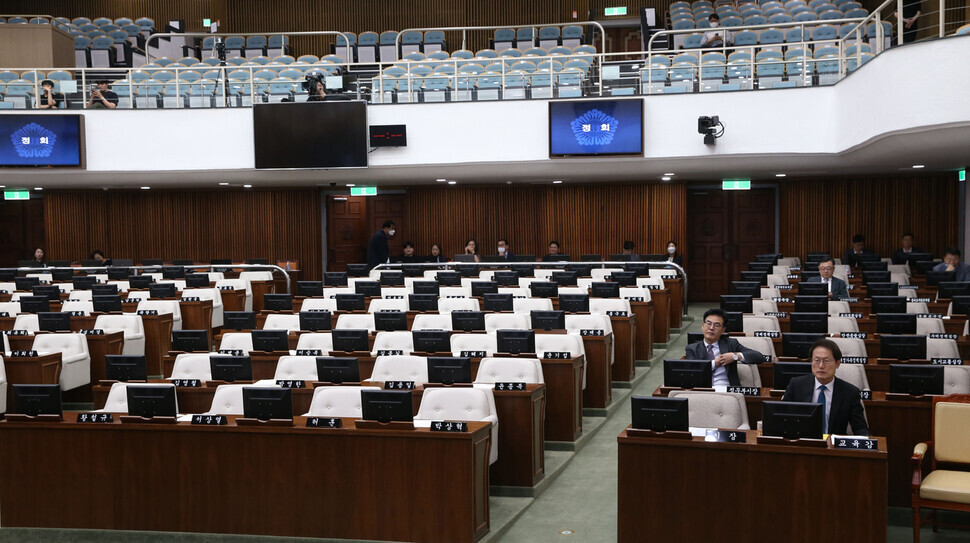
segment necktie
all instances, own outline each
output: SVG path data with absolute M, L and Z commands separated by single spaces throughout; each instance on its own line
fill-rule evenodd
M 818 403 L 820 404 L 822 413 L 823 421 L 823 434 L 828 432 L 827 426 L 828 422 L 825 413 L 826 403 L 826 399 L 825 395 L 826 389 L 824 385 L 820 385 L 818 388 L 819 392 L 818 397 Z
M 707 344 L 707 360 L 712 360 L 715 358 L 713 350 L 713 344 L 709 344 L 708 346 Z

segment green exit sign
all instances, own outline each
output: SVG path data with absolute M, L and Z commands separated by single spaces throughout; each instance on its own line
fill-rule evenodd
M 751 186 L 750 180 L 722 180 L 722 190 L 750 190 Z
M 372 196 L 377 195 L 377 187 L 351 187 L 351 196 Z
M 29 191 L 4 191 L 4 200 L 30 200 L 30 195 Z
M 627 7 L 606 7 L 605 10 L 605 16 L 612 16 L 627 15 Z
M 963 169 L 958 172 L 959 181 L 963 182 L 966 181 L 966 169 Z

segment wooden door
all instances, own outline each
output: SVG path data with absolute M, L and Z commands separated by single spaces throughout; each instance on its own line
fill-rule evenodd
M 367 207 L 369 230 L 369 236 L 376 232 L 382 226 L 384 222 L 389 220 L 395 222 L 395 235 L 389 239 L 389 255 L 392 261 L 403 253 L 403 242 L 410 240 L 407 236 L 408 228 L 404 220 L 405 194 L 386 194 L 368 198 Z
M 33 258 L 34 250 L 39 247 L 44 248 L 47 253 L 45 258 L 57 260 L 64 259 L 64 255 L 49 254 L 48 247 L 45 243 L 45 232 L 43 199 L 33 198 L 25 201 L 6 201 L 0 200 L 0 267 L 16 267 L 19 260 L 29 260 Z
M 367 219 L 367 197 L 339 196 L 327 196 L 327 242 L 328 246 L 327 255 L 327 271 L 345 271 L 347 263 L 366 263 L 366 254 L 367 244 L 373 232 L 369 230 Z

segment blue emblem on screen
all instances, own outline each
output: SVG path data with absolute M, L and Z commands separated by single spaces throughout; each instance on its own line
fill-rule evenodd
M 31 122 L 11 134 L 11 140 L 18 155 L 22 158 L 26 158 L 49 157 L 53 151 L 57 136 L 55 133 L 36 123 Z
M 597 109 L 593 109 L 571 121 L 571 127 L 578 143 L 583 146 L 604 145 L 611 143 L 619 125 L 619 121 L 615 118 Z

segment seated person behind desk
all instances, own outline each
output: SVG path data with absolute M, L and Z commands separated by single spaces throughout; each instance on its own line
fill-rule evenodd
M 551 262 L 560 261 L 562 257 L 560 255 L 560 245 L 558 241 L 554 240 L 549 243 L 548 254 L 542 257 L 542 261 L 547 262 Z
M 635 251 L 635 243 L 630 240 L 625 240 L 622 246 L 622 255 L 629 255 L 631 261 L 639 261 L 640 259 L 639 255 Z
M 112 266 L 113 264 L 112 260 L 106 258 L 104 252 L 99 249 L 95 249 L 90 255 L 91 259 L 96 261 L 102 266 Z
M 923 251 L 913 246 L 914 237 L 912 233 L 906 232 L 901 237 L 901 248 L 896 250 L 893 254 L 892 259 L 892 264 L 905 264 L 910 253 L 922 253 Z
M 515 259 L 514 254 L 510 253 L 509 242 L 505 239 L 498 239 L 497 246 L 497 256 L 501 257 L 508 261 L 514 261 Z
M 812 375 L 804 375 L 792 378 L 781 400 L 785 401 L 819 403 L 824 405 L 823 432 L 827 434 L 846 434 L 850 423 L 852 435 L 869 435 L 869 430 L 858 388 L 834 376 L 841 362 L 842 354 L 837 344 L 829 339 L 821 338 L 814 343 L 811 350 Z
M 841 300 L 849 297 L 846 284 L 843 280 L 833 276 L 835 266 L 833 258 L 829 257 L 828 259 L 820 262 L 818 268 L 819 272 L 819 276 L 810 278 L 807 282 L 823 282 L 828 284 L 828 295 L 830 299 L 837 300 Z
M 349 97 L 338 93 L 329 94 L 326 92 L 324 83 L 317 79 L 315 86 L 308 96 L 307 102 L 318 101 L 326 101 L 349 100 Z
M 943 262 L 933 267 L 933 271 L 952 271 L 956 272 L 955 281 L 970 281 L 970 266 L 960 261 L 961 251 L 955 247 L 946 249 Z
M 41 82 L 41 87 L 40 89 L 36 107 L 39 109 L 58 109 L 65 99 L 63 94 L 54 92 L 55 85 L 53 81 L 48 79 L 46 79 Z
M 426 260 L 415 255 L 415 244 L 411 241 L 406 241 L 403 245 L 403 255 L 396 258 L 396 262 L 405 263 L 421 263 Z
M 749 364 L 756 364 L 765 361 L 763 354 L 743 346 L 736 339 L 722 335 L 726 332 L 724 312 L 718 308 L 713 308 L 704 313 L 702 322 L 703 340 L 689 345 L 685 349 L 686 358 L 693 360 L 711 360 L 713 369 L 713 378 L 712 386 L 741 386 L 736 363 L 741 362 Z
M 842 264 L 854 267 L 860 266 L 861 259 L 860 261 L 859 255 L 866 254 L 875 254 L 872 250 L 865 247 L 865 237 L 861 234 L 857 234 L 852 237 L 852 247 L 845 252 Z

